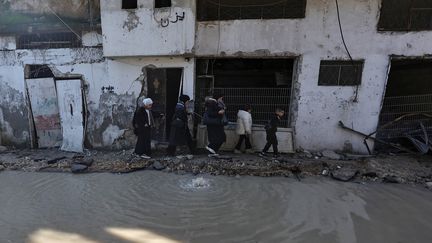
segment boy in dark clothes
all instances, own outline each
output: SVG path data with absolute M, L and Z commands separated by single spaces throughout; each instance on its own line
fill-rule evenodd
M 284 115 L 284 110 L 277 108 L 274 115 L 273 116 L 265 127 L 266 131 L 266 138 L 267 142 L 261 153 L 258 155 L 263 156 L 265 156 L 271 145 L 273 148 L 274 157 L 278 157 L 278 143 L 276 134 L 277 130 L 277 125 L 278 127 L 279 122 Z

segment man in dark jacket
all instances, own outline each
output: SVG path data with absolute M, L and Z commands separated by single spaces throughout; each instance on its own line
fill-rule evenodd
M 279 125 L 279 122 L 284 115 L 284 111 L 282 109 L 278 108 L 277 108 L 274 115 L 272 117 L 268 123 L 265 127 L 266 131 L 266 138 L 267 142 L 265 146 L 260 154 L 260 156 L 265 156 L 271 145 L 273 148 L 274 157 L 278 157 L 278 143 L 276 134 L 277 130 L 277 126 Z
M 216 94 L 213 98 L 209 98 L 206 102 L 206 114 L 205 114 L 209 121 L 213 121 L 207 123 L 207 129 L 209 144 L 206 148 L 209 152 L 209 157 L 218 156 L 218 152 L 220 147 L 226 140 L 226 135 L 224 129 L 224 122 L 225 110 L 225 106 L 223 102 L 223 94 Z
M 138 137 L 134 153 L 141 157 L 146 159 L 150 159 L 151 151 L 151 129 L 154 125 L 153 115 L 151 110 L 153 102 L 150 98 L 147 98 L 140 100 L 138 105 L 140 106 L 135 113 L 133 118 L 133 122 L 134 132 Z
M 179 97 L 179 101 L 176 106 L 174 115 L 171 123 L 171 127 L 169 141 L 169 145 L 166 153 L 170 156 L 175 156 L 176 146 L 179 146 L 187 144 L 192 155 L 194 153 L 192 137 L 188 125 L 188 121 L 186 108 L 186 104 L 190 101 L 190 97 L 187 95 L 182 95 Z

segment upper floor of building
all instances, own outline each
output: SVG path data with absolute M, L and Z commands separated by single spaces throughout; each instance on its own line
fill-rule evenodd
M 308 53 L 314 53 L 321 56 L 341 56 L 346 54 L 344 45 L 348 46 L 355 55 L 364 52 L 400 55 L 419 55 L 431 53 L 432 25 L 432 1 L 427 0 L 251 0 L 77 0 L 55 1 L 5 0 L 0 5 L 0 49 L 16 49 L 71 48 L 85 46 L 103 46 L 105 57 L 134 56 L 296 56 Z

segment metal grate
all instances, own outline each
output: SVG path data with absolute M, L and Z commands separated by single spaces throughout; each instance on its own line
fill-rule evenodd
M 82 46 L 81 40 L 74 33 L 68 32 L 63 32 L 59 33 L 49 33 L 27 34 L 18 35 L 17 46 L 18 49 L 40 49 L 63 48 L 78 48 Z
M 432 114 L 432 94 L 428 94 L 424 95 L 401 96 L 393 97 L 385 97 L 379 122 L 379 127 L 407 114 L 422 113 Z M 420 126 L 420 122 L 424 125 L 429 135 L 432 135 L 432 118 L 422 115 L 412 115 L 414 116 L 409 116 L 387 127 L 381 129 L 379 128 L 377 132 L 377 137 L 386 140 L 394 140 L 402 138 L 405 138 L 405 134 L 417 136 L 423 135 Z
M 198 0 L 197 6 L 198 12 L 198 21 L 226 20 L 243 19 L 275 19 L 298 18 L 304 18 L 305 16 L 306 0 L 248 0 L 235 3 L 235 1 L 229 0 Z
M 289 127 L 289 116 L 290 118 L 289 110 L 291 93 L 291 89 L 287 88 L 214 88 L 212 92 L 224 94 L 224 101 L 227 107 L 227 117 L 230 122 L 236 122 L 238 110 L 246 104 L 250 104 L 252 108 L 252 116 L 254 124 L 258 124 L 265 125 L 274 113 L 276 108 L 281 108 L 285 110 L 286 114 L 282 122 L 282 126 Z M 205 109 L 204 104 L 205 97 L 208 93 L 208 89 L 201 89 L 197 97 L 196 110 L 199 114 L 203 114 Z
M 319 75 L 318 85 L 325 86 L 339 86 L 358 85 L 361 83 L 361 79 L 363 67 L 363 61 L 321 61 Z

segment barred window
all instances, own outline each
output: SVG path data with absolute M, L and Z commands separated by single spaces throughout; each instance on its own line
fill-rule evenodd
M 197 17 L 199 21 L 229 20 L 242 19 L 278 19 L 301 18 L 305 18 L 306 0 L 241 0 L 237 1 L 227 0 L 197 0 Z
M 378 25 L 378 30 L 383 31 L 409 31 L 432 30 L 432 0 L 382 0 L 382 4 L 380 17 Z
M 361 83 L 361 79 L 364 61 L 321 61 L 319 75 L 318 85 L 323 86 L 347 86 L 358 85 Z
M 68 32 L 61 32 L 57 33 L 49 33 L 27 34 L 17 35 L 17 49 L 42 49 L 63 48 L 78 48 L 82 46 L 81 40 L 74 33 Z

